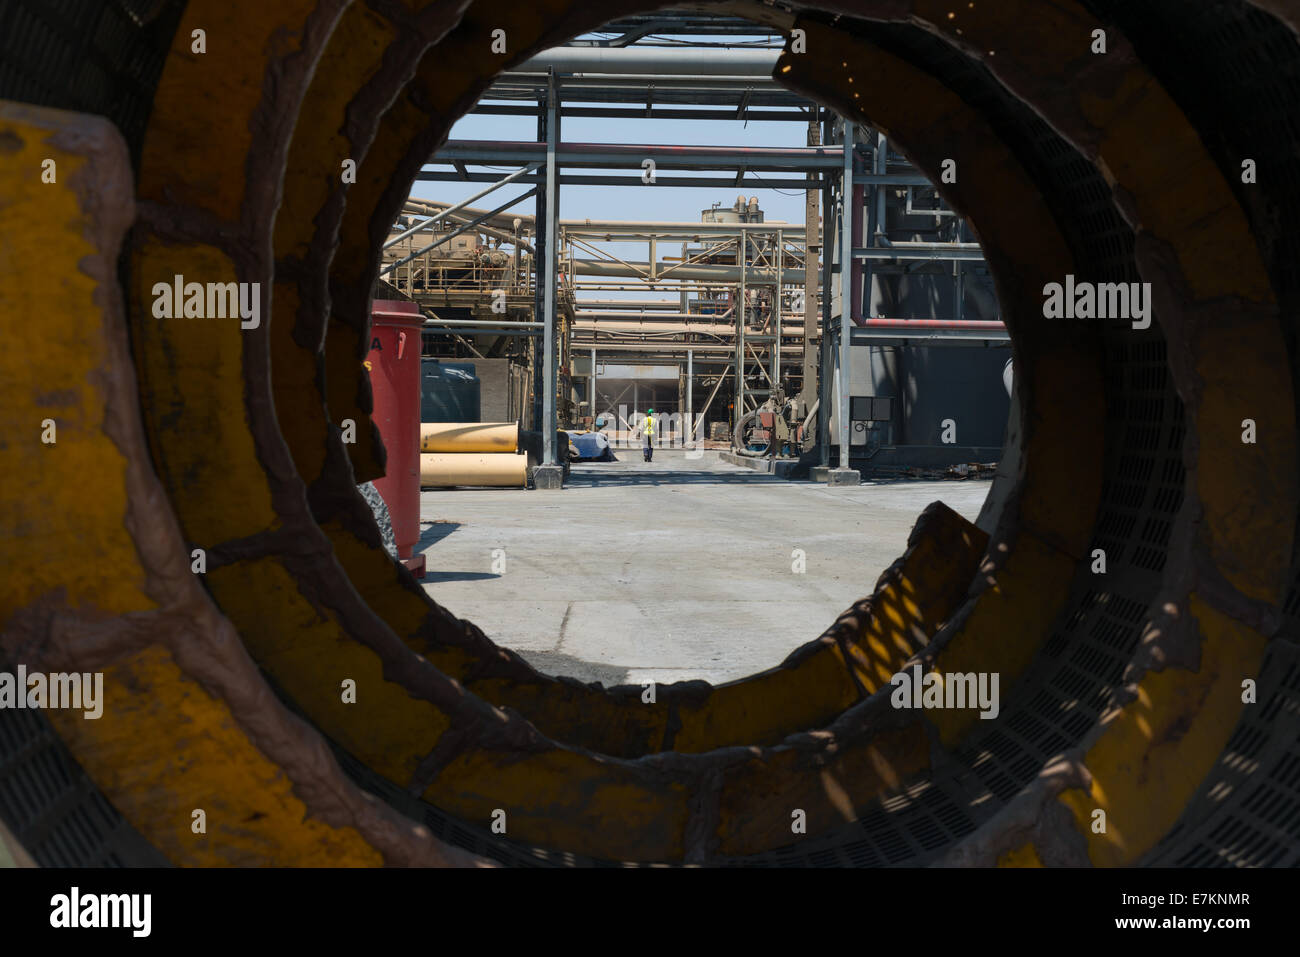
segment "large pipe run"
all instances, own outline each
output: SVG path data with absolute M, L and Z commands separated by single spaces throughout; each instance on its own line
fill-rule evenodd
M 519 64 L 512 72 L 544 74 L 553 69 L 557 74 L 653 75 L 687 76 L 741 76 L 769 80 L 779 55 L 778 51 L 760 50 L 729 50 L 726 56 L 701 57 L 697 51 L 658 49 L 557 47 L 545 51 Z
M 489 453 L 457 451 L 453 452 L 421 453 L 420 458 L 421 486 L 425 488 L 438 487 L 466 486 L 521 487 L 525 484 L 527 471 L 527 455 L 512 453 Z
M 424 453 L 483 452 L 514 452 L 518 449 L 519 423 L 426 423 L 420 425 L 420 451 Z

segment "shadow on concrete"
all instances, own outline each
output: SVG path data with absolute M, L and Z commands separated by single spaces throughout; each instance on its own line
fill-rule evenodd
M 420 536 L 414 548 L 417 553 L 425 550 L 450 535 L 462 524 L 457 522 L 437 521 L 432 522 L 423 520 L 419 523 L 423 526 Z
M 421 583 L 426 585 L 443 582 L 462 581 L 479 581 L 497 579 L 502 576 L 491 573 L 457 572 L 449 571 L 443 572 L 432 570 L 427 570 Z
M 525 651 L 512 649 L 540 672 L 551 676 L 573 678 L 585 683 L 599 682 L 608 688 L 625 684 L 631 671 L 624 667 L 594 663 L 559 652 L 543 651 Z
M 574 468 L 565 484 L 571 487 L 656 485 L 713 484 L 746 485 L 751 484 L 792 484 L 789 480 L 781 479 L 766 473 L 754 472 L 716 472 L 701 470 L 621 470 L 604 472 Z

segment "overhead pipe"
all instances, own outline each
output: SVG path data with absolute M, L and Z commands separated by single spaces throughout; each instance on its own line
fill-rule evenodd
M 610 351 L 651 352 L 665 352 L 684 353 L 689 350 L 699 353 L 712 354 L 723 354 L 734 357 L 735 349 L 732 345 L 720 343 L 716 344 L 712 343 L 685 342 L 668 340 L 642 343 L 627 343 L 591 338 L 575 339 L 570 344 L 575 348 L 596 348 L 602 353 Z M 782 344 L 781 350 L 783 354 L 797 355 L 802 353 L 802 344 L 786 345 Z
M 473 195 L 455 204 L 444 209 L 427 220 L 414 225 L 385 242 L 382 248 L 387 249 L 408 236 L 434 225 L 449 215 L 465 207 L 471 202 L 480 198 L 538 169 L 541 163 L 531 163 Z
M 380 271 L 381 276 L 389 274 L 399 266 L 429 252 L 433 249 L 448 242 L 452 239 L 480 225 L 483 221 L 528 198 L 536 193 L 536 187 L 510 200 L 489 213 L 477 218 L 429 244 L 391 263 L 386 264 Z
M 707 313 L 656 311 L 645 312 L 644 315 L 630 311 L 606 310 L 589 310 L 584 308 L 586 302 L 578 302 L 576 316 L 578 320 L 598 321 L 607 320 L 630 321 L 644 320 L 649 322 L 690 320 L 717 321 L 730 315 L 733 307 L 729 307 L 724 313 Z
M 644 159 L 653 158 L 661 167 L 692 169 L 735 169 L 741 166 L 755 171 L 773 171 L 835 169 L 839 167 L 842 150 L 835 147 L 764 147 L 566 142 L 556 155 L 556 163 L 562 167 L 588 167 L 601 168 L 617 166 L 611 160 L 626 159 L 639 166 Z M 534 141 L 500 140 L 449 140 L 430 157 L 429 164 L 463 163 L 477 165 L 524 162 L 541 164 L 546 154 L 546 144 Z
M 515 67 L 509 72 L 545 74 L 552 70 L 557 74 L 579 74 L 738 77 L 770 80 L 781 54 L 780 50 L 750 50 L 728 49 L 726 56 L 702 58 L 698 51 L 657 48 L 632 48 L 566 47 L 545 50 Z
M 741 267 L 733 265 L 702 265 L 684 266 L 670 262 L 658 262 L 656 266 L 656 274 L 666 273 L 661 282 L 676 279 L 710 280 L 718 285 L 738 284 L 741 277 Z M 573 273 L 600 276 L 634 277 L 649 280 L 650 265 L 645 262 L 634 262 L 623 264 L 591 259 L 573 259 Z M 775 270 L 749 268 L 747 272 L 747 282 L 752 285 L 771 285 L 776 279 Z M 786 275 L 783 280 L 789 285 L 803 285 L 804 277 L 800 270 Z
M 480 327 L 485 328 L 499 328 L 504 327 L 524 329 L 540 329 L 544 327 L 544 322 L 540 321 L 475 320 L 447 319 L 425 319 L 424 326 L 436 328 L 443 327 L 470 328 Z
M 535 256 L 535 251 L 532 245 L 513 232 L 500 229 L 486 225 L 487 220 L 480 220 L 477 230 L 491 237 L 515 246 Z M 470 207 L 466 207 L 446 217 L 450 220 L 459 223 L 467 223 L 487 211 Z M 422 211 L 417 208 L 410 208 L 403 211 L 417 215 L 428 215 L 428 211 Z M 409 199 L 406 204 L 407 207 L 417 207 Z M 428 204 L 433 207 L 438 204 Z
M 633 322 L 608 321 L 604 322 L 584 322 L 579 319 L 572 324 L 573 331 L 583 332 L 604 332 L 614 334 L 682 334 L 695 333 L 705 335 L 734 335 L 736 327 L 732 324 L 714 323 L 671 323 L 644 325 Z M 782 335 L 784 339 L 803 335 L 803 325 L 783 325 Z
M 656 235 L 662 236 L 668 233 L 688 235 L 725 234 L 743 231 L 765 232 L 779 228 L 788 235 L 803 235 L 804 227 L 800 224 L 777 220 L 769 220 L 759 223 L 717 223 L 692 221 L 606 220 L 586 219 L 560 219 L 560 226 L 567 232 L 583 235 L 588 233 L 628 235 L 627 230 L 654 231 Z M 438 201 L 411 198 L 407 200 L 407 205 L 425 207 L 434 209 L 445 208 L 449 205 Z M 522 225 L 531 228 L 534 224 L 534 215 L 525 213 L 517 213 L 510 218 L 520 220 Z M 468 217 L 482 214 L 485 210 L 466 206 L 456 211 L 461 215 Z

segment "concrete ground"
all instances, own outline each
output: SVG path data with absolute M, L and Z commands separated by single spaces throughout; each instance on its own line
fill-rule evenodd
M 878 574 L 902 553 L 918 512 L 937 499 L 974 521 L 988 491 L 990 481 L 899 481 L 842 488 L 780 479 L 721 461 L 715 451 L 691 460 L 684 451 L 660 449 L 653 463 L 642 463 L 639 451 L 620 450 L 618 462 L 575 465 L 563 491 L 435 490 L 422 492 L 420 550 L 427 555 L 426 589 L 433 598 L 458 616 L 472 620 L 497 642 L 516 651 L 544 672 L 613 684 L 703 679 L 716 683 L 740 678 L 780 663 L 797 646 L 819 635 L 846 607 L 873 590 Z M 802 551 L 804 572 L 795 571 Z

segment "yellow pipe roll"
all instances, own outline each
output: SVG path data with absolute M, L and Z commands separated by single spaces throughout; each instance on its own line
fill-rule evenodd
M 480 486 L 523 487 L 526 482 L 527 456 L 513 453 L 458 453 L 421 453 L 421 487 L 450 486 Z
M 469 452 L 512 453 L 518 449 L 519 426 L 515 423 L 421 423 L 421 453 L 465 453 Z

